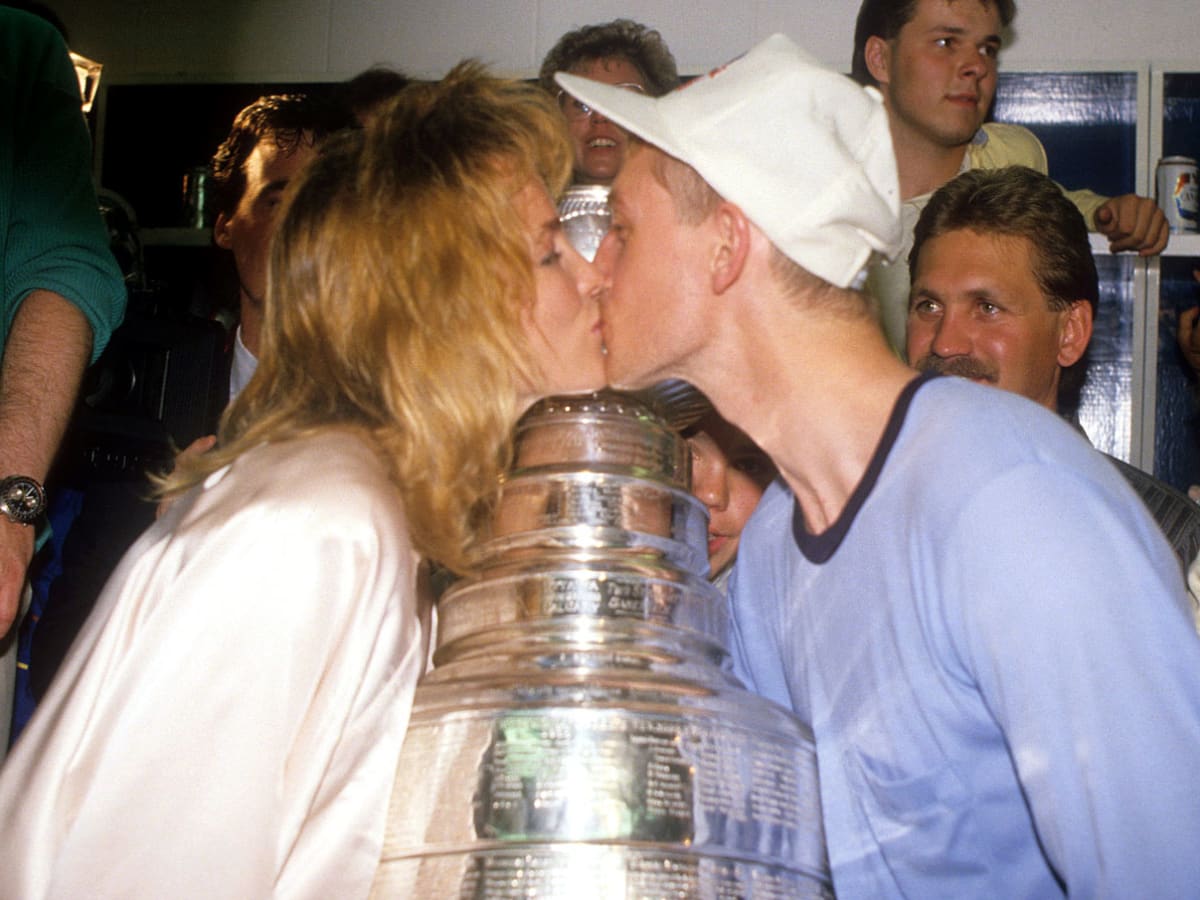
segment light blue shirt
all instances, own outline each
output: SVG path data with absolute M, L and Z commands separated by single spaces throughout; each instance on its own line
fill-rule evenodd
M 1110 463 L 1061 420 L 1021 397 L 956 379 L 928 380 L 901 401 L 873 462 L 841 518 L 822 536 L 792 530 L 790 494 L 773 486 L 743 534 L 731 589 L 736 668 L 762 693 L 792 708 L 815 732 L 828 850 L 838 897 L 1195 897 L 1200 895 L 1200 642 L 1192 628 L 1177 561 L 1142 504 Z

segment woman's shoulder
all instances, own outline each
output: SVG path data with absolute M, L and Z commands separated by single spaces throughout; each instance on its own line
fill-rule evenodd
M 247 453 L 246 457 L 261 456 L 262 463 L 298 476 L 327 476 L 340 473 L 347 479 L 367 479 L 386 478 L 386 473 L 378 456 L 366 436 L 350 429 L 330 429 L 286 440 L 261 444 Z
M 204 483 L 203 505 L 228 504 L 271 514 L 281 522 L 289 518 L 338 529 L 375 528 L 387 521 L 405 527 L 400 496 L 377 452 L 366 437 L 350 430 L 330 430 L 284 441 L 265 443 L 247 451 Z

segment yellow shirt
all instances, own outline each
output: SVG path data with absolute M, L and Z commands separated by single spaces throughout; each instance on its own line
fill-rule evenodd
M 898 355 L 904 356 L 910 281 L 908 257 L 912 247 L 915 224 L 931 196 L 931 192 L 903 201 L 901 209 L 903 243 L 900 253 L 894 262 L 875 265 L 869 270 L 866 289 L 877 301 L 881 322 L 889 342 Z M 1043 174 L 1049 173 L 1045 149 L 1034 134 L 1022 126 L 998 123 L 986 123 L 967 148 L 959 174 L 974 169 L 993 169 L 1022 164 Z M 1087 190 L 1063 191 L 1083 215 L 1089 229 L 1095 231 L 1094 212 L 1109 199 Z

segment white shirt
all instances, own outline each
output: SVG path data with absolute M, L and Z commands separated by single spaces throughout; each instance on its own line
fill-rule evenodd
M 126 554 L 0 776 L 0 891 L 27 900 L 38 898 L 350 898 L 367 896 L 380 850 L 388 801 L 415 685 L 428 656 L 428 608 L 417 587 L 417 560 L 397 493 L 370 448 L 348 432 L 330 432 L 249 451 L 177 502 Z
M 229 401 L 233 400 L 246 386 L 257 368 L 257 359 L 246 347 L 242 339 L 242 329 L 240 325 L 236 329 L 230 373 L 229 394 Z

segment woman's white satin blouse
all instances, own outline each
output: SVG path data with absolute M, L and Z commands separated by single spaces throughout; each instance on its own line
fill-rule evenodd
M 428 607 L 417 591 L 417 564 L 399 497 L 367 445 L 349 432 L 333 432 L 251 450 L 184 497 L 130 549 L 113 575 L 45 699 L 0 773 L 0 896 L 23 898 L 352 898 L 367 895 L 379 855 L 389 795 L 414 688 L 428 654 Z

